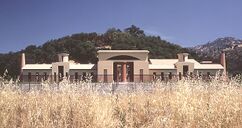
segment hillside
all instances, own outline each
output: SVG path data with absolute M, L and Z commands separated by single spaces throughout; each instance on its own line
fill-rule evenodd
M 209 42 L 203 45 L 196 46 L 190 49 L 190 50 L 194 52 L 201 58 L 206 60 L 212 60 L 215 62 L 219 62 L 219 57 L 222 51 L 223 51 L 226 53 L 227 65 L 228 71 L 233 74 L 240 73 L 242 73 L 242 65 L 241 67 L 242 61 L 242 40 L 231 37 L 227 37 L 223 38 L 219 38 L 211 42 Z
M 31 45 L 27 47 L 23 50 L 16 52 L 11 52 L 7 54 L 0 54 L 0 75 L 7 69 L 11 77 L 17 77 L 20 73 L 20 54 L 25 51 L 26 55 L 26 59 L 27 63 L 50 63 L 56 61 L 57 57 L 56 58 L 57 53 L 66 52 L 70 54 L 70 59 L 71 59 L 77 62 L 84 63 L 96 63 L 97 59 L 96 55 L 96 51 L 100 49 L 145 49 L 150 51 L 149 58 L 175 58 L 177 53 L 187 51 L 187 50 L 178 45 L 170 43 L 162 39 L 158 36 L 151 36 L 145 35 L 144 31 L 137 27 L 133 25 L 132 26 L 123 30 L 118 29 L 114 28 L 108 29 L 105 33 L 101 34 L 94 33 L 81 33 L 75 34 L 57 39 L 51 40 L 47 42 L 40 46 Z

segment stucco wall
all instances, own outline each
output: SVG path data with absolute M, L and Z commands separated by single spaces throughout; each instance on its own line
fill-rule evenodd
M 57 63 L 52 63 L 52 75 L 54 75 L 54 73 L 58 74 L 58 66 L 64 66 L 64 74 L 67 72 L 69 72 L 69 62 L 55 62 Z
M 40 75 L 44 75 L 45 71 L 47 74 L 47 75 L 51 75 L 51 70 L 52 69 L 48 70 L 43 69 L 45 70 L 41 69 L 24 69 L 23 72 L 22 76 L 23 75 L 28 75 L 29 71 L 31 74 L 32 75 L 36 75 L 37 71 L 39 74 Z
M 195 69 L 194 72 L 194 74 L 198 75 L 200 71 L 202 75 L 207 75 L 207 74 L 209 71 L 211 75 L 216 75 L 216 73 L 222 74 L 223 72 L 223 70 L 209 69 Z
M 174 65 L 176 65 L 177 73 L 178 75 L 180 71 L 181 73 L 182 75 L 183 73 L 183 66 L 188 66 L 188 73 L 193 72 L 194 72 L 194 63 L 188 62 L 178 62 Z

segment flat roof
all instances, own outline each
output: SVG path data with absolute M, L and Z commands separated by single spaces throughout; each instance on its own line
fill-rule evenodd
M 147 50 L 98 50 L 97 53 L 149 53 L 149 51 Z
M 182 62 L 178 62 L 178 59 L 150 59 L 149 69 L 176 69 L 174 65 L 177 63 L 184 63 Z M 220 64 L 213 64 L 215 63 L 207 64 L 202 64 L 193 59 L 189 59 L 185 62 L 194 63 L 194 67 L 195 71 L 197 69 L 204 69 L 213 70 L 224 69 L 224 67 Z
M 50 70 L 52 68 L 52 64 L 26 64 L 22 69 L 26 70 L 29 69 L 34 70 L 34 69 L 38 70 L 39 69 L 46 70 Z
M 95 65 L 96 64 L 81 64 L 77 63 L 79 64 L 70 64 L 70 70 L 77 69 L 84 69 L 89 70 L 94 69 Z

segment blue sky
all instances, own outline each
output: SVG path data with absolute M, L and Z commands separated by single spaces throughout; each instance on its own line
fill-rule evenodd
M 31 44 L 41 45 L 47 41 L 76 33 L 85 32 L 94 32 L 103 33 L 109 28 L 114 27 L 122 29 L 127 28 L 133 24 L 144 30 L 147 34 L 154 35 L 159 35 L 161 38 L 180 45 L 186 47 L 194 46 L 203 43 L 214 40 L 219 37 L 231 36 L 242 39 L 242 0 L 0 0 L 0 53 L 20 50 Z

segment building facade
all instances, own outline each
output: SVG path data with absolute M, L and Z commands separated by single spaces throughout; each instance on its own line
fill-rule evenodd
M 217 74 L 215 73 L 226 74 L 226 62 L 224 52 L 221 56 L 221 64 L 214 64 L 208 61 L 200 63 L 193 59 L 188 58 L 189 53 L 179 53 L 177 59 L 148 59 L 149 50 L 100 50 L 97 52 L 98 58 L 97 64 L 82 64 L 69 60 L 69 54 L 64 53 L 58 54 L 58 62 L 54 62 L 51 64 L 25 64 L 25 53 L 22 54 L 21 79 L 24 82 L 39 82 L 43 80 L 48 80 L 58 82 L 64 79 L 68 79 L 73 82 L 90 79 L 94 82 L 105 82 L 109 83 L 114 82 L 148 82 L 159 79 L 164 81 L 181 79 L 188 76 L 194 77 L 195 76 L 207 77 L 212 76 Z

